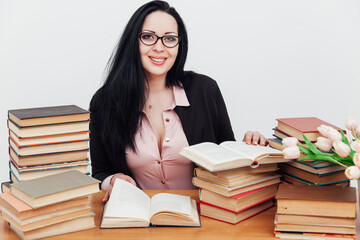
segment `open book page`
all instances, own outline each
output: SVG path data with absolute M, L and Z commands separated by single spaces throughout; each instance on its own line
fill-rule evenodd
M 249 157 L 239 152 L 230 151 L 229 149 L 222 147 L 214 143 L 206 142 L 198 144 L 187 147 L 187 149 L 192 151 L 194 153 L 202 157 L 215 165 L 218 164 L 230 162 L 234 160 L 238 160 L 244 158 L 244 159 L 248 159 Z
M 109 200 L 107 204 L 106 210 L 104 213 L 104 217 L 126 218 L 131 219 L 143 219 L 149 221 L 150 198 L 141 190 L 127 181 L 116 179 Z
M 268 147 L 261 146 L 257 145 L 249 145 L 244 142 L 234 141 L 227 141 L 220 144 L 220 146 L 222 146 L 231 150 L 235 152 L 240 153 L 249 158 L 253 160 L 271 155 L 275 155 L 282 156 L 282 154 L 279 150 Z
M 185 196 L 174 194 L 164 193 L 160 193 L 155 195 L 151 198 L 150 216 L 152 216 L 157 213 L 162 212 L 173 212 L 188 216 L 191 216 L 191 210 L 192 210 L 190 198 L 189 196 Z

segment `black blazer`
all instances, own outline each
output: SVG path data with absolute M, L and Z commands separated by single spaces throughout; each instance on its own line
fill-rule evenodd
M 224 141 L 235 140 L 231 125 L 223 98 L 216 82 L 212 79 L 206 76 L 192 72 L 187 72 L 183 81 L 183 86 L 190 105 L 189 107 L 178 106 L 174 109 L 180 119 L 189 144 L 192 145 L 203 142 L 213 142 L 218 144 Z M 121 150 L 121 156 L 112 153 L 101 138 L 101 126 L 97 122 L 96 113 L 91 112 L 90 131 L 90 151 L 92 170 L 92 176 L 102 181 L 107 177 L 116 173 L 123 173 L 132 176 L 132 175 L 126 163 L 125 150 L 125 146 L 120 146 Z

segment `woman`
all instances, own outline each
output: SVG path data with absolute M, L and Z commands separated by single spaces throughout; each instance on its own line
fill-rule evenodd
M 92 176 L 102 181 L 102 189 L 108 190 L 103 201 L 107 201 L 116 177 L 125 180 L 144 189 L 189 189 L 194 188 L 191 182 L 193 171 L 193 163 L 177 154 L 183 147 L 207 141 L 218 143 L 229 140 L 235 140 L 223 98 L 215 81 L 206 76 L 190 72 L 185 72 L 184 68 L 188 47 L 187 34 L 182 20 L 176 10 L 163 1 L 152 1 L 139 8 L 130 19 L 121 38 L 116 51 L 112 57 L 109 73 L 104 84 L 94 96 L 90 104 L 91 117 L 90 132 L 90 149 L 92 165 Z M 266 145 L 268 140 L 256 132 L 247 132 L 243 139 L 248 143 Z

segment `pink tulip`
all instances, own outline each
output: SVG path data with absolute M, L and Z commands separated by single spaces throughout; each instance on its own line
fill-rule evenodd
M 360 135 L 360 125 L 355 129 L 355 133 Z
M 317 141 L 314 145 L 319 149 L 324 152 L 329 152 L 332 147 L 332 142 L 327 138 L 323 137 L 319 137 L 318 136 Z
M 353 142 L 353 149 L 354 149 L 356 153 L 360 153 L 360 140 L 357 140 Z
M 298 147 L 296 146 L 292 146 L 288 147 L 284 149 L 283 149 L 282 153 L 283 153 L 285 159 L 296 159 L 300 157 L 300 151 Z
M 335 150 L 335 151 L 339 156 L 344 158 L 348 156 L 349 156 L 349 155 L 351 151 L 350 147 L 346 144 L 341 141 L 337 140 L 333 142 L 333 146 Z
M 355 165 L 355 166 L 360 167 L 360 153 L 355 153 L 353 157 L 353 161 Z
M 342 140 L 342 136 L 340 132 L 335 129 L 331 127 L 330 126 L 327 130 L 327 137 L 333 142 L 337 141 L 341 141 Z
M 296 146 L 298 143 L 298 139 L 294 137 L 287 137 L 283 139 L 282 142 L 283 147 L 286 148 L 292 146 Z
M 345 171 L 345 175 L 348 177 L 346 178 L 353 179 L 359 179 L 360 177 L 360 171 L 359 167 L 355 166 L 352 166 L 348 167 Z
M 327 137 L 328 137 L 328 135 L 327 131 L 330 127 L 326 125 L 320 125 L 317 129 L 320 133 L 322 136 Z
M 348 130 L 352 131 L 352 129 L 356 129 L 358 126 L 358 125 L 357 121 L 353 118 L 349 116 L 345 119 L 345 125 Z

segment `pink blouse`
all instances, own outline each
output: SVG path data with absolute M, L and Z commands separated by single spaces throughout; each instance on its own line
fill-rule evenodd
M 128 146 L 126 149 L 126 157 L 127 163 L 138 185 L 142 189 L 195 189 L 192 183 L 193 171 L 193 163 L 189 160 L 179 155 L 179 153 L 184 147 L 188 146 L 188 142 L 184 133 L 180 119 L 174 110 L 175 106 L 190 106 L 187 98 L 184 89 L 179 87 L 173 87 L 174 99 L 172 105 L 163 111 L 163 120 L 165 128 L 165 134 L 161 151 L 159 151 L 157 140 L 149 119 L 144 112 L 142 120 L 142 126 L 135 135 L 135 140 L 137 148 L 137 153 L 133 152 Z M 109 187 L 111 175 L 102 182 L 102 189 L 106 189 Z

